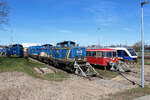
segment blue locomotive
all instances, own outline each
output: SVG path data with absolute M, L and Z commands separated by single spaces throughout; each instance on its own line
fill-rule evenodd
M 9 45 L 7 49 L 6 47 L 6 55 L 9 57 L 24 57 L 24 49 L 22 45 L 20 44 L 12 44 L 14 45 Z
M 41 46 L 30 46 L 32 47 L 28 47 L 27 50 L 27 55 L 32 57 L 33 58 L 37 59 L 38 58 L 40 54 Z
M 0 55 L 2 56 L 6 56 L 7 51 L 7 47 L 2 47 L 4 48 L 0 49 Z
M 87 48 L 83 47 L 76 46 L 75 42 L 71 41 L 66 41 L 58 43 L 57 42 L 56 46 L 53 46 L 49 44 L 44 45 L 40 46 L 36 46 L 30 47 L 27 49 L 29 57 L 35 58 L 43 62 L 51 64 L 55 66 L 56 67 L 72 72 L 79 75 L 85 76 L 85 77 L 89 75 L 96 75 L 98 74 L 92 66 L 87 62 L 86 61 L 86 49 Z
M 59 60 L 74 61 L 78 60 L 79 61 L 80 60 L 85 61 L 86 55 L 86 48 L 84 47 L 80 47 L 75 45 L 75 42 L 69 41 L 65 41 L 63 42 L 57 43 L 56 48 L 55 46 L 52 50 L 52 57 L 55 58 Z
M 51 48 L 52 50 L 52 45 L 50 44 L 45 44 L 43 45 L 42 45 L 39 51 L 40 52 L 39 56 L 39 60 L 45 63 L 47 63 L 52 64 L 51 59 L 52 52 Z

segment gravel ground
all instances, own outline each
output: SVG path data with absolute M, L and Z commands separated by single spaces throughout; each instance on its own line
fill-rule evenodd
M 70 78 L 64 81 L 60 82 L 51 81 L 43 80 L 36 78 L 34 78 L 28 75 L 21 72 L 2 72 L 4 73 L 0 73 L 0 100 L 102 100 L 109 97 L 108 94 L 111 94 L 126 90 L 127 89 L 138 87 L 138 85 L 132 85 L 131 83 L 121 76 L 116 77 L 111 80 L 102 79 L 98 78 L 93 78 L 91 82 L 90 80 L 74 75 L 70 74 Z M 140 84 L 140 68 L 132 68 L 133 71 L 137 71 L 134 73 L 124 74 L 126 77 L 139 84 Z M 150 83 L 150 74 L 149 69 L 150 71 L 150 66 L 146 65 L 145 66 L 145 83 L 148 84 Z
M 150 99 L 150 95 L 146 95 L 148 96 L 144 96 L 134 99 L 135 100 L 149 100 Z
M 20 72 L 3 72 L 5 73 L 0 73 L 0 96 L 0 100 L 101 100 L 106 97 L 107 97 L 107 94 L 111 93 L 115 93 L 119 91 L 122 91 L 126 89 L 132 88 L 135 86 L 131 85 L 128 85 L 112 80 L 95 79 L 92 81 L 90 81 L 84 78 L 79 77 L 75 75 L 70 75 L 71 78 L 62 82 L 58 82 L 43 80 L 35 78 L 32 78 L 32 77 Z

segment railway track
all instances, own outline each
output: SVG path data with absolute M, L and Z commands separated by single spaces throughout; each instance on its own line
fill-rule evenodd
M 51 70 L 56 73 L 56 72 L 60 71 L 64 73 L 68 73 L 67 72 L 57 68 L 50 65 L 37 60 L 32 58 L 28 58 L 31 60 L 39 63 L 47 66 L 47 68 Z M 138 73 L 133 71 L 129 72 L 124 72 L 114 71 L 116 72 L 123 77 L 128 81 L 132 83 L 134 85 L 137 83 L 127 78 L 126 75 L 131 75 L 131 73 L 137 74 L 135 73 Z M 92 81 L 96 79 L 104 79 L 104 77 L 100 75 L 93 76 L 89 76 L 85 77 L 81 76 L 75 74 L 76 76 L 81 77 L 84 79 L 89 79 L 87 80 Z
M 30 57 L 28 59 L 32 60 L 33 61 L 37 62 L 41 64 L 46 65 L 46 67 L 56 73 L 56 72 L 60 71 L 64 73 L 69 73 L 67 72 L 57 68 L 45 63 L 38 60 L 34 59 Z M 98 78 L 102 79 L 104 78 L 100 75 L 93 76 L 89 76 L 85 77 L 74 74 L 79 77 L 81 77 L 87 79 L 91 81 L 95 79 L 93 78 Z

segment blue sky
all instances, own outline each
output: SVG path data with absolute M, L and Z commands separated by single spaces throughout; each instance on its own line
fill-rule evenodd
M 7 26 L 7 31 L 0 31 L 1 36 L 0 41 L 1 44 L 10 44 L 13 39 L 13 43 L 50 43 L 54 45 L 59 42 L 66 40 L 70 40 L 75 41 L 81 45 L 84 46 L 95 44 L 107 45 L 116 44 L 124 44 L 131 45 L 140 40 L 141 29 L 140 5 L 140 0 L 8 0 L 8 3 L 11 9 L 10 18 L 10 26 Z M 145 42 L 150 44 L 150 4 L 144 6 L 144 15 L 145 37 Z

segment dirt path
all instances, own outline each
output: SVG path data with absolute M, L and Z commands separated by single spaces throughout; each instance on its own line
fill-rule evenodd
M 137 85 L 133 85 L 121 76 L 117 76 L 117 77 L 110 80 L 95 78 L 91 81 L 87 79 L 74 75 L 70 74 L 70 78 L 64 81 L 60 82 L 49 81 L 45 80 L 37 79 L 20 72 L 3 72 L 5 73 L 0 73 L 0 100 L 103 100 L 103 99 L 108 97 L 108 94 L 114 93 L 128 89 L 138 87 Z M 126 77 L 140 84 L 140 68 L 133 68 L 131 69 L 138 73 L 135 73 L 125 74 Z M 146 84 L 150 84 L 150 66 L 146 65 L 145 66 L 145 80 Z
M 111 93 L 115 93 L 119 91 L 122 91 L 126 89 L 133 88 L 134 86 L 129 83 L 130 85 L 123 84 L 123 83 L 112 80 L 95 79 L 92 81 L 90 81 L 86 79 L 84 79 L 75 75 L 71 75 L 71 78 L 62 82 L 54 82 L 45 80 L 37 79 L 31 77 L 23 73 L 19 72 L 6 72 L 4 73 L 0 73 L 0 100 L 100 100 L 107 96 L 107 94 Z

